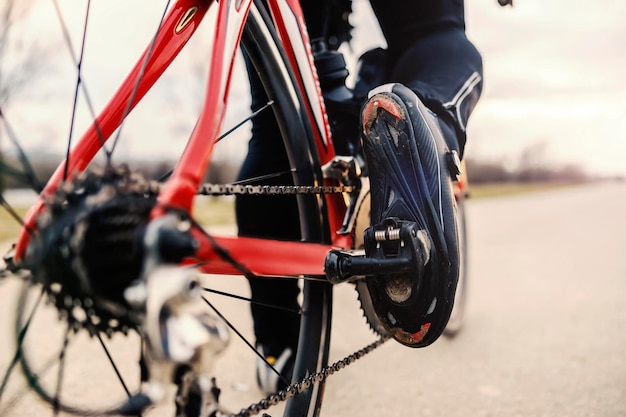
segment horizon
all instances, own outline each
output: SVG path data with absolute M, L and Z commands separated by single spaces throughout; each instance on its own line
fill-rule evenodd
M 534 147 L 542 149 L 540 156 L 545 163 L 580 166 L 592 175 L 626 175 L 626 59 L 622 51 L 626 33 L 621 21 L 626 12 L 626 2 L 602 0 L 590 5 L 583 0 L 554 0 L 548 4 L 538 0 L 517 0 L 513 8 L 500 8 L 495 0 L 478 0 L 466 3 L 467 34 L 483 54 L 485 73 L 483 96 L 469 122 L 467 156 L 475 159 L 497 161 L 514 167 L 523 152 Z M 70 100 L 59 102 L 58 96 L 68 97 L 73 94 L 72 68 L 66 46 L 47 40 L 60 34 L 57 21 L 50 21 L 51 4 L 38 0 L 15 30 L 24 45 L 29 40 L 48 47 L 50 59 L 43 70 L 56 76 L 50 83 L 42 75 L 5 112 L 27 148 L 63 151 L 65 140 L 52 141 L 54 137 L 64 138 L 69 126 Z M 100 108 L 145 46 L 160 15 L 159 7 L 142 8 L 151 0 L 132 1 L 110 0 L 106 3 L 94 2 L 84 66 L 84 79 L 96 108 Z M 200 65 L 196 56 L 205 46 L 200 39 L 188 46 L 178 61 L 159 83 L 160 93 L 150 97 L 153 102 L 145 112 L 134 115 L 124 127 L 126 145 L 120 151 L 120 157 L 141 153 L 147 157 L 176 154 L 181 151 L 195 121 L 194 111 L 199 104 L 198 91 L 204 89 L 194 67 Z M 369 2 L 358 0 L 353 2 L 353 58 L 371 47 L 383 45 L 375 20 L 368 14 Z M 242 158 L 248 132 L 240 131 L 236 140 L 230 143 L 220 143 L 217 158 Z M 65 0 L 60 5 L 72 33 L 80 33 L 80 7 L 70 7 L 76 3 Z M 245 110 L 248 100 L 235 81 L 233 87 L 239 112 Z M 84 129 L 89 120 L 84 104 L 79 114 L 78 131 Z M 91 46 L 116 55 L 115 61 L 89 51 Z M 212 28 L 206 18 L 199 30 L 205 33 Z M 115 5 L 124 5 L 124 15 L 115 14 Z M 107 37 L 96 37 L 97 30 L 105 30 Z

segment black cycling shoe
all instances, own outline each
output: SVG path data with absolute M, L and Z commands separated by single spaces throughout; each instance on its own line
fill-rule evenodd
M 424 347 L 435 341 L 443 331 L 451 313 L 458 276 L 458 251 L 456 221 L 456 207 L 452 183 L 458 173 L 459 161 L 456 152 L 450 152 L 437 117 L 427 108 L 411 90 L 399 84 L 388 84 L 371 91 L 362 109 L 361 124 L 364 149 L 369 173 L 372 197 L 370 237 L 378 232 L 381 239 L 401 220 L 406 230 L 419 230 L 420 250 L 416 257 L 422 264 L 412 268 L 408 272 L 368 276 L 366 280 L 375 313 L 387 332 L 397 341 L 410 347 Z M 380 256 L 380 243 L 371 240 L 366 246 L 366 256 Z M 393 250 L 384 256 L 395 257 Z

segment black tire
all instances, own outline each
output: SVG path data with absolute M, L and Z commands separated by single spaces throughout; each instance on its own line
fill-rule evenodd
M 303 97 L 299 94 L 293 95 L 293 91 L 298 92 L 295 82 L 294 71 L 289 65 L 278 37 L 272 27 L 260 1 L 255 1 L 255 6 L 251 10 L 242 42 L 269 96 L 275 103 L 273 107 L 283 138 L 293 172 L 294 185 L 309 185 L 322 182 L 322 172 L 314 141 L 313 128 L 305 112 L 306 104 Z M 303 299 L 299 341 L 292 381 L 297 381 L 315 372 L 319 372 L 327 364 L 330 341 L 332 310 L 332 288 L 330 284 L 304 280 Z M 330 243 L 328 218 L 321 200 L 311 196 L 298 196 L 298 203 L 302 238 L 307 241 Z M 323 382 L 289 399 L 283 416 L 294 417 L 318 414 L 322 401 L 324 386 Z
M 443 333 L 447 337 L 451 338 L 457 335 L 463 329 L 467 297 L 468 283 L 468 262 L 467 235 L 465 205 L 465 199 L 461 198 L 457 203 L 457 221 L 459 240 L 459 279 L 457 286 L 454 306 L 451 315 Z
M 307 104 L 296 87 L 294 71 L 289 64 L 283 49 L 262 2 L 256 1 L 251 8 L 241 44 L 259 76 L 269 97 L 273 102 L 272 107 L 281 132 L 292 170 L 294 185 L 309 185 L 322 183 L 322 174 L 314 139 L 313 128 L 306 113 Z M 292 381 L 297 381 L 313 373 L 321 371 L 327 363 L 329 347 L 332 312 L 332 286 L 327 283 L 304 280 L 302 293 L 303 299 L 300 333 Z M 330 243 L 329 228 L 323 199 L 312 196 L 297 196 L 302 236 L 305 241 Z M 289 399 L 286 406 L 284 416 L 295 417 L 318 414 L 322 402 L 324 386 L 322 382 Z M 38 383 L 27 350 L 21 357 L 22 370 L 36 393 L 47 402 L 52 403 L 54 395 Z M 17 312 L 16 334 L 18 338 L 25 321 L 24 300 L 32 289 L 27 283 L 23 290 Z M 95 411 L 66 404 L 59 404 L 62 411 L 78 414 L 89 414 Z M 246 407 L 250 404 L 237 404 Z

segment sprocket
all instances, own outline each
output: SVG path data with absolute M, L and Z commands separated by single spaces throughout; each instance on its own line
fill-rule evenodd
M 118 330 L 124 332 L 137 327 L 138 319 L 122 295 L 124 291 L 139 276 L 142 266 L 142 245 L 139 236 L 147 222 L 156 198 L 141 173 L 132 172 L 125 166 L 114 168 L 109 166 L 102 170 L 90 170 L 68 182 L 47 201 L 44 211 L 37 218 L 37 234 L 28 248 L 26 262 L 32 273 L 35 282 L 42 284 L 50 299 L 74 329 L 86 328 L 92 336 L 99 331 L 110 335 Z
M 381 321 L 376 315 L 368 288 L 365 279 L 355 280 L 355 288 L 358 294 L 358 298 L 361 309 L 369 327 L 372 331 L 380 336 L 385 337 L 390 336 Z M 370 224 L 371 196 L 369 192 L 363 201 L 357 214 L 354 233 L 354 249 L 360 250 L 364 248 L 364 241 L 363 237 L 366 229 Z

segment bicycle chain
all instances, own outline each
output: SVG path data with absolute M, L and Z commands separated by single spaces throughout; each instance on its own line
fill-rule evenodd
M 284 389 L 277 392 L 256 403 L 251 404 L 249 407 L 242 409 L 239 413 L 227 415 L 230 417 L 250 417 L 270 408 L 300 393 L 316 384 L 323 382 L 330 376 L 346 367 L 374 350 L 391 338 L 389 337 L 382 337 L 382 338 L 347 356 L 331 365 L 325 367 L 320 371 L 305 377 L 299 381 L 288 386 Z M 266 414 L 264 416 L 271 417 Z
M 315 373 L 305 377 L 299 381 L 289 385 L 285 388 L 243 409 L 235 414 L 225 414 L 229 417 L 250 417 L 270 408 L 324 381 L 330 376 L 338 372 L 377 348 L 387 341 L 390 337 L 384 337 L 372 343 Z M 200 188 L 197 194 L 211 196 L 236 195 L 299 195 L 322 194 L 335 194 L 355 191 L 355 187 L 343 185 L 339 186 L 302 186 L 280 185 L 249 185 L 204 183 Z M 161 184 L 153 182 L 147 185 L 145 192 L 153 194 L 158 194 L 161 188 Z
M 211 196 L 234 195 L 285 195 L 308 194 L 334 194 L 354 191 L 355 187 L 342 185 L 340 186 L 302 186 L 280 185 L 250 185 L 228 184 L 214 184 L 209 183 L 201 185 L 198 194 Z
M 279 404 L 311 387 L 324 381 L 330 376 L 371 352 L 387 341 L 390 337 L 383 337 L 378 340 L 315 373 L 307 376 L 295 383 L 289 385 L 284 389 L 261 400 L 234 414 L 227 414 L 228 417 L 250 417 Z M 334 194 L 354 191 L 356 187 L 343 185 L 339 186 L 298 186 L 276 185 L 249 185 L 227 184 L 213 184 L 207 183 L 200 187 L 198 194 L 211 196 L 234 195 L 286 195 L 309 194 Z M 270 417 L 266 413 L 264 416 Z
M 250 417 L 270 408 L 310 388 L 314 385 L 325 381 L 328 377 L 350 365 L 386 342 L 390 337 L 384 337 L 372 343 L 315 373 L 305 377 L 299 381 L 289 385 L 284 389 L 244 408 L 236 414 L 225 414 L 229 417 Z M 334 194 L 354 191 L 355 187 L 351 186 L 299 186 L 277 185 L 249 185 L 227 184 L 215 184 L 208 183 L 201 185 L 198 195 L 216 196 L 227 195 L 285 195 L 318 194 Z M 161 184 L 154 182 L 147 184 L 144 191 L 151 194 L 158 194 L 161 188 Z M 0 279 L 3 275 L 3 269 L 0 273 Z

